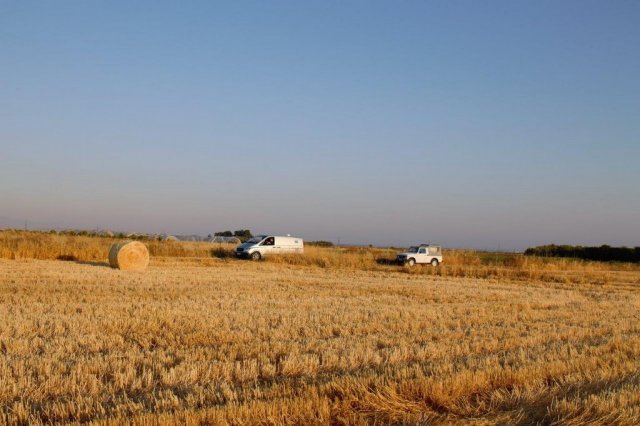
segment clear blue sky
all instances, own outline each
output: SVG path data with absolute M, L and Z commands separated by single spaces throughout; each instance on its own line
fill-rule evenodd
M 218 230 L 248 228 L 258 232 L 281 233 L 352 243 L 405 245 L 428 240 L 457 247 L 518 249 L 544 243 L 640 245 L 640 1 L 398 1 L 148 2 L 63 1 L 59 2 L 4 1 L 0 3 L 0 227 L 17 226 L 72 228 L 99 228 L 133 231 L 206 234 Z

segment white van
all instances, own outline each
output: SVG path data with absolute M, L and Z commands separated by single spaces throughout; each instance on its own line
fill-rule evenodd
M 285 236 L 274 236 L 260 235 L 252 238 L 236 248 L 235 253 L 237 257 L 251 258 L 253 260 L 258 260 L 265 256 L 273 254 L 298 253 L 303 253 L 304 248 L 302 239 L 297 237 Z

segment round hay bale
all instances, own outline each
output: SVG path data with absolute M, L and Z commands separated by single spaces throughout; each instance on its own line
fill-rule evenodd
M 149 253 L 145 245 L 138 241 L 122 241 L 112 245 L 109 254 L 109 265 L 113 268 L 129 271 L 144 271 L 148 265 L 149 261 Z

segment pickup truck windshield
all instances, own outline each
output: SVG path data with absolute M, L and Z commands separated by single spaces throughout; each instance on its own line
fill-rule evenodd
M 409 253 L 417 253 L 418 251 L 418 247 L 411 247 L 406 251 Z

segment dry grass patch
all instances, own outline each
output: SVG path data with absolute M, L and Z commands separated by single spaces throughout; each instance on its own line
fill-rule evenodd
M 374 271 L 347 264 L 339 268 L 311 264 L 293 265 L 285 261 L 245 262 L 204 258 L 155 257 L 146 273 L 128 273 L 99 266 L 70 262 L 0 259 L 0 424 L 35 424 L 76 422 L 152 424 L 258 424 L 484 423 L 600 423 L 637 424 L 640 420 L 640 295 L 635 271 L 612 271 L 609 283 L 524 281 L 495 277 L 477 279 L 404 272 L 379 264 Z

